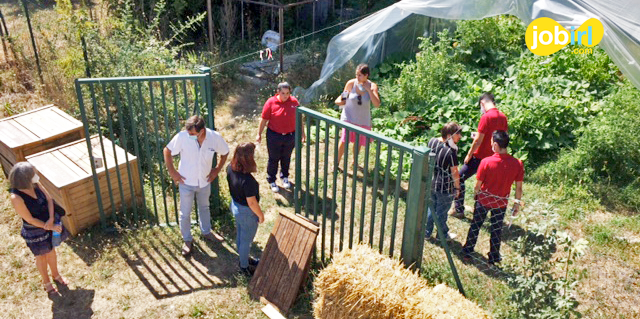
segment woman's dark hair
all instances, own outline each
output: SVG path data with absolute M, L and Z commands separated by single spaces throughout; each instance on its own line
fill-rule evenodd
M 498 144 L 500 148 L 504 149 L 508 147 L 510 139 L 508 134 L 506 131 L 498 130 L 492 134 L 493 142 L 497 143 Z
M 205 126 L 205 123 L 204 118 L 200 117 L 202 116 L 194 115 L 187 119 L 184 128 L 186 131 L 190 131 L 191 129 L 195 129 L 195 131 L 199 133 Z
M 31 188 L 33 184 L 32 179 L 35 174 L 35 168 L 31 163 L 22 161 L 15 164 L 12 168 L 9 174 L 9 180 L 12 188 L 17 189 L 27 189 Z
M 369 76 L 370 74 L 370 70 L 368 64 L 359 64 L 356 69 L 357 72 L 359 72 L 364 75 Z
M 240 172 L 248 174 L 252 173 L 257 171 L 257 165 L 254 158 L 255 144 L 250 142 L 248 143 L 244 143 L 236 147 L 233 157 L 231 161 L 231 169 L 236 172 Z
M 445 138 L 449 135 L 453 135 L 459 131 L 461 130 L 461 126 L 458 123 L 454 122 L 449 122 L 442 127 L 441 131 L 441 135 L 443 139 Z

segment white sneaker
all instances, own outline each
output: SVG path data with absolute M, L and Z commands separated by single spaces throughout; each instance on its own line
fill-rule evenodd
M 276 193 L 279 192 L 279 188 L 275 182 L 271 183 L 270 184 L 271 190 Z
M 289 178 L 285 177 L 283 179 L 282 177 L 283 186 L 285 189 L 289 189 L 291 188 L 291 184 L 288 179 Z

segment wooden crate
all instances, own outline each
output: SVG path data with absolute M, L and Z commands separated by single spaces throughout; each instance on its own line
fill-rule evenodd
M 296 299 L 299 289 L 307 275 L 310 267 L 311 257 L 319 230 L 319 224 L 299 215 L 284 212 L 280 212 L 268 240 L 255 273 L 249 284 L 249 293 L 254 298 L 273 305 L 282 313 L 287 313 Z
M 66 228 L 75 236 L 82 230 L 100 221 L 100 214 L 87 145 L 85 138 L 77 141 L 64 145 L 27 157 L 27 161 L 35 166 L 41 178 L 41 182 L 51 195 L 68 212 L 63 221 Z M 142 197 L 142 190 L 139 175 L 137 158 L 131 154 L 127 154 L 129 162 L 126 162 L 125 151 L 117 145 L 115 146 L 118 164 L 116 169 L 113 145 L 110 140 L 103 138 L 104 149 L 106 156 L 103 167 L 97 170 L 104 212 L 106 217 L 111 214 L 112 207 L 109 195 L 109 189 L 111 189 L 116 210 L 120 210 L 124 203 L 129 207 L 133 204 L 129 180 L 128 168 L 131 170 L 130 174 L 133 184 L 136 203 L 141 203 Z M 102 157 L 102 152 L 98 136 L 91 136 L 92 150 L 93 154 Z M 122 183 L 123 199 L 120 195 L 118 180 L 118 169 Z M 110 183 L 107 184 L 106 168 L 108 168 Z
M 43 107 L 13 116 L 8 118 L 0 119 L 0 159 L 5 175 L 7 175 L 15 163 L 25 160 L 27 156 L 80 139 L 85 137 L 82 123 L 53 105 L 48 105 Z

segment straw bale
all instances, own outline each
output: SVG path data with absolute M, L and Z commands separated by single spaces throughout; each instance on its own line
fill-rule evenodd
M 358 245 L 335 255 L 332 263 L 318 274 L 314 282 L 316 299 L 314 303 L 314 316 L 320 319 L 381 318 L 439 318 L 490 318 L 487 314 L 473 302 L 466 299 L 454 289 L 441 285 L 432 288 L 428 286 L 426 281 L 404 267 L 396 260 L 391 259 L 374 251 L 366 245 Z

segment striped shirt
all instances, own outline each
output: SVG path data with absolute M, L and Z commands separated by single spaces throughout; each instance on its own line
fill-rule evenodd
M 433 138 L 428 142 L 428 147 L 436 154 L 435 159 L 436 163 L 435 164 L 434 173 L 432 183 L 432 191 L 438 193 L 444 193 L 449 194 L 454 192 L 454 184 L 451 172 L 451 167 L 458 166 L 458 161 L 457 150 L 450 147 L 438 138 Z

